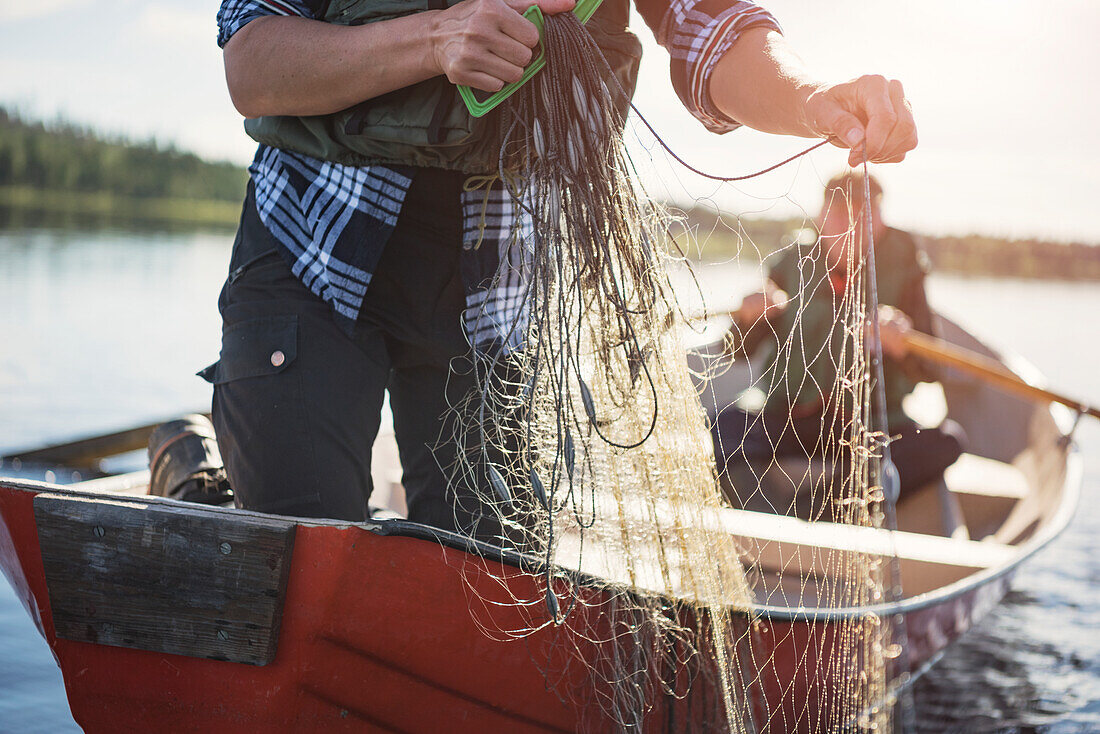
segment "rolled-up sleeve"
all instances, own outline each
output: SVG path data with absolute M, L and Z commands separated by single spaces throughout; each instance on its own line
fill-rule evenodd
M 218 45 L 223 48 L 231 37 L 245 25 L 256 18 L 269 15 L 298 16 L 310 18 L 314 17 L 307 3 L 294 0 L 223 0 L 217 13 L 218 35 Z
M 723 133 L 737 128 L 741 124 L 720 111 L 713 103 L 709 94 L 710 76 L 717 63 L 743 33 L 750 28 L 767 28 L 781 32 L 779 24 L 769 12 L 751 2 L 734 0 L 636 0 L 636 7 L 660 44 L 669 51 L 671 58 L 670 72 L 674 89 L 687 109 L 712 132 Z

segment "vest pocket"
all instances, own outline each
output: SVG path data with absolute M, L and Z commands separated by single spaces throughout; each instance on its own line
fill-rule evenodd
M 481 128 L 479 121 L 471 116 L 457 93 L 457 88 L 441 76 L 366 101 L 337 114 L 336 124 L 337 135 L 346 140 L 350 147 L 355 148 L 355 139 L 360 138 L 390 144 L 409 145 L 425 148 L 463 145 L 471 141 Z
M 326 22 L 342 25 L 356 25 L 399 17 L 426 10 L 428 6 L 427 0 L 331 0 L 323 17 Z

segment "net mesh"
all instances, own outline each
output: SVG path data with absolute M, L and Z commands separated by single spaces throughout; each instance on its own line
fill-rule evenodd
M 461 447 L 452 480 L 474 488 L 477 508 L 463 508 L 459 518 L 480 517 L 467 531 L 534 558 L 522 569 L 502 572 L 487 564 L 466 572 L 474 618 L 488 635 L 503 640 L 540 639 L 530 656 L 544 669 L 549 686 L 579 710 L 578 728 L 591 731 L 770 731 L 885 730 L 890 724 L 887 662 L 898 654 L 889 622 L 862 608 L 883 602 L 888 572 L 874 534 L 883 523 L 883 496 L 876 468 L 883 440 L 872 428 L 866 264 L 855 227 L 825 247 L 811 248 L 799 261 L 800 283 L 788 307 L 786 328 L 767 319 L 733 328 L 723 349 L 689 355 L 683 340 L 691 327 L 669 275 L 684 262 L 677 249 L 689 235 L 672 236 L 676 218 L 648 199 L 631 173 L 613 76 L 589 35 L 570 13 L 546 20 L 547 68 L 513 97 L 500 117 L 501 175 L 526 217 L 509 250 L 511 276 L 518 272 L 522 309 L 513 326 L 517 336 L 477 355 L 477 390 L 458 406 L 455 434 L 443 438 Z M 714 408 L 733 404 L 729 383 L 741 397 L 759 395 L 756 410 L 741 410 L 742 424 L 719 439 L 719 455 L 741 457 L 715 471 Z M 809 433 L 789 409 L 816 394 L 821 419 Z M 750 331 L 764 331 L 772 352 L 762 367 L 749 359 Z M 828 287 L 828 320 L 814 324 L 804 302 Z M 777 459 L 778 447 L 794 443 L 797 456 Z M 829 277 L 840 265 L 847 276 L 839 287 Z M 762 437 L 768 451 L 749 451 Z M 851 207 L 842 195 L 831 206 Z M 535 586 L 515 582 L 534 575 Z

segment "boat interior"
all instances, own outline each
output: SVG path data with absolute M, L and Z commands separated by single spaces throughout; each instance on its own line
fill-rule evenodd
M 921 424 L 934 425 L 948 416 L 962 426 L 968 437 L 967 450 L 940 481 L 904 496 L 896 508 L 897 531 L 833 523 L 800 500 L 805 496 L 819 496 L 833 469 L 819 461 L 787 458 L 776 462 L 758 478 L 749 503 L 722 509 L 713 520 L 736 538 L 743 551 L 757 603 L 765 607 L 809 610 L 836 608 L 849 574 L 858 569 L 857 555 L 875 554 L 885 559 L 897 558 L 904 600 L 946 593 L 971 579 L 1009 569 L 1062 530 L 1075 506 L 1074 455 L 1066 436 L 1070 428 L 1070 411 L 1019 399 L 946 368 L 939 383 L 920 385 L 905 408 Z M 722 364 L 721 337 L 728 326 L 719 319 L 699 334 L 688 355 L 695 372 L 712 376 L 699 388 L 702 401 L 709 414 L 737 399 L 747 385 L 752 366 L 740 363 Z M 392 431 L 383 429 L 375 446 L 374 497 L 378 519 L 401 517 L 405 513 L 400 466 Z M 68 489 L 118 496 L 148 495 L 149 472 L 141 471 L 85 480 L 69 485 Z M 997 359 L 1003 359 L 956 324 L 940 318 L 943 339 Z M 1039 379 L 1026 364 L 1014 362 L 1005 365 L 1027 380 Z M 616 571 L 604 561 L 600 567 L 580 569 L 592 575 L 616 577 Z M 805 515 L 816 512 L 813 522 Z
M 944 473 L 944 479 L 903 495 L 896 506 L 896 532 L 830 522 L 827 491 L 836 468 L 818 459 L 791 457 L 780 458 L 755 476 L 724 478 L 758 484 L 745 493 L 727 492 L 736 508 L 726 511 L 726 523 L 742 541 L 763 577 L 756 585 L 758 601 L 766 605 L 824 607 L 838 580 L 837 569 L 854 568 L 844 557 L 859 552 L 898 558 L 904 599 L 942 592 L 978 574 L 984 576 L 1010 567 L 1058 533 L 1063 528 L 1076 501 L 1075 458 L 1068 435 L 1072 430 L 1072 415 L 1062 407 L 1022 400 L 950 368 L 939 368 L 939 383 L 923 383 L 907 398 L 904 410 L 922 426 L 935 426 L 948 417 L 962 427 L 967 437 L 965 453 Z M 761 365 L 729 363 L 714 332 L 699 334 L 700 346 L 689 354 L 695 372 L 712 377 L 699 385 L 701 398 L 710 416 L 735 401 L 748 385 L 750 373 L 761 374 Z M 940 335 L 945 341 L 995 359 L 1030 383 L 1042 378 L 1021 359 L 1005 359 L 956 324 L 940 315 Z M 725 331 L 729 322 L 708 328 Z M 749 499 L 737 504 L 738 495 Z

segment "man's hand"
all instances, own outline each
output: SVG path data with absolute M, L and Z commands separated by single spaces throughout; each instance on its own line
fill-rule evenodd
M 735 323 L 743 328 L 751 326 L 762 318 L 769 321 L 783 312 L 788 304 L 789 298 L 786 292 L 773 285 L 760 292 L 750 294 L 744 298 L 740 306 L 734 314 Z
M 917 131 L 910 104 L 906 99 L 900 82 L 875 75 L 866 75 L 844 83 L 821 86 L 807 97 L 805 107 L 806 125 L 820 137 L 834 138 L 834 144 L 851 149 L 848 164 L 853 167 L 862 163 L 865 150 L 868 161 L 874 163 L 887 163 L 900 162 L 917 144 Z
M 912 330 L 912 321 L 906 314 L 891 306 L 883 304 L 879 306 L 878 316 L 879 320 L 879 331 L 884 355 L 896 360 L 902 360 L 908 353 L 908 347 L 904 339 Z M 872 334 L 869 328 L 868 337 L 868 343 Z
M 521 14 L 533 4 L 537 4 L 545 15 L 573 10 L 575 0 L 464 0 L 437 14 L 428 30 L 432 40 L 433 60 L 439 71 L 455 84 L 465 85 L 489 92 L 496 92 L 508 84 L 518 81 L 532 58 L 532 50 L 539 42 L 538 28 Z

